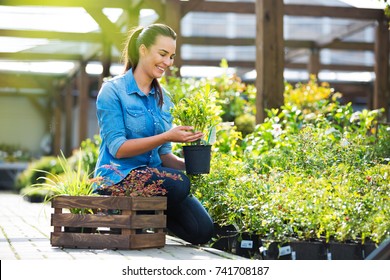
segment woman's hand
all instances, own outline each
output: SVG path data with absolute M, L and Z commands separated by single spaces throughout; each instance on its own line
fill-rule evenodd
M 169 130 L 169 131 L 165 132 L 167 139 L 170 142 L 182 142 L 180 143 L 189 142 L 193 142 L 201 139 L 204 135 L 202 132 L 194 132 L 192 126 L 176 126 Z

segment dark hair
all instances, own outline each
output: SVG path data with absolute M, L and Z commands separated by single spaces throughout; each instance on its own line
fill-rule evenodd
M 125 67 L 125 72 L 132 68 L 133 72 L 136 68 L 139 61 L 139 47 L 143 44 L 148 48 L 154 44 L 157 37 L 161 35 L 163 36 L 173 38 L 171 39 L 176 40 L 177 36 L 174 30 L 170 27 L 164 24 L 156 23 L 150 25 L 146 27 L 139 26 L 134 28 L 130 30 L 122 56 L 124 61 Z M 163 96 L 161 87 L 156 78 L 152 82 L 152 87 L 154 87 L 157 92 L 157 95 L 159 99 L 159 106 L 161 107 L 163 103 Z

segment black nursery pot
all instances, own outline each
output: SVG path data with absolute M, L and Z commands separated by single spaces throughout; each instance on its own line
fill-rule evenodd
M 186 169 L 186 174 L 207 174 L 210 172 L 211 150 L 211 145 L 191 145 L 187 146 L 183 146 L 183 152 L 185 161 Z
M 226 252 L 232 252 L 233 247 L 233 243 L 234 243 L 238 234 L 236 229 L 234 225 L 231 225 L 221 226 L 217 224 L 214 224 L 214 234 L 213 239 L 216 241 L 211 244 L 211 247 L 217 249 L 222 250 Z

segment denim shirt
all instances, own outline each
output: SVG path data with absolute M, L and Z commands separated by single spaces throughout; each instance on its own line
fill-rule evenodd
M 112 184 L 117 183 L 123 179 L 132 169 L 142 166 L 156 167 L 161 166 L 161 162 L 160 155 L 170 153 L 172 149 L 171 143 L 168 142 L 148 152 L 136 156 L 120 159 L 115 157 L 120 146 L 129 139 L 134 139 L 152 136 L 163 133 L 172 127 L 172 117 L 169 111 L 172 104 L 164 89 L 164 102 L 162 108 L 159 107 L 155 89 L 151 90 L 147 96 L 141 92 L 135 80 L 131 69 L 124 74 L 116 77 L 104 83 L 99 93 L 96 101 L 98 122 L 100 129 L 100 134 L 102 141 L 95 171 L 95 176 L 103 176 L 106 182 Z M 112 166 L 115 170 L 108 168 L 106 166 Z

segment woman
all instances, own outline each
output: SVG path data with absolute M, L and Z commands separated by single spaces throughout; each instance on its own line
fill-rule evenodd
M 169 112 L 171 102 L 159 84 L 158 80 L 173 63 L 176 49 L 176 33 L 168 26 L 161 24 L 153 24 L 145 28 L 139 27 L 131 31 L 123 55 L 125 62 L 125 73 L 110 80 L 103 85 L 97 98 L 97 115 L 102 141 L 95 173 L 103 177 L 118 186 L 126 180 L 126 175 L 133 170 L 142 169 L 149 167 L 157 168 L 158 172 L 166 171 L 172 174 L 181 176 L 183 180 L 165 179 L 163 186 L 167 192 L 167 226 L 169 230 L 179 237 L 193 244 L 200 244 L 208 242 L 213 234 L 213 223 L 209 215 L 197 199 L 189 194 L 190 182 L 187 176 L 179 170 L 185 169 L 184 160 L 176 156 L 172 152 L 171 142 L 191 142 L 202 138 L 203 134 L 199 132 L 193 132 L 191 126 L 182 126 L 172 127 L 172 118 Z M 101 168 L 107 165 L 115 166 L 120 172 L 107 168 Z

